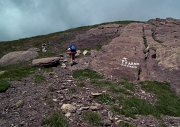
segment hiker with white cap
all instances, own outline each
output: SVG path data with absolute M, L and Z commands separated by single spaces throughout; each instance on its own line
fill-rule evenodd
M 46 52 L 46 43 L 43 43 L 42 46 L 42 52 Z
M 76 46 L 72 44 L 67 50 L 67 54 L 69 54 L 70 58 L 70 65 L 72 66 L 74 63 L 76 51 Z

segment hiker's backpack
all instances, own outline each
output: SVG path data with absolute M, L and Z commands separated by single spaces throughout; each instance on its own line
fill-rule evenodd
M 70 46 L 71 52 L 76 52 L 76 47 L 73 45 Z

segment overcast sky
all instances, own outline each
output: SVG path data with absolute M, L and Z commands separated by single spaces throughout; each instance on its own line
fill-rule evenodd
M 6 41 L 15 40 L 21 38 L 30 37 L 34 36 L 47 34 L 55 32 L 62 31 L 72 28 L 83 26 L 92 25 L 106 22 L 121 21 L 126 20 L 147 21 L 150 19 L 171 17 L 176 19 L 180 19 L 180 0 L 0 0 L 0 41 Z

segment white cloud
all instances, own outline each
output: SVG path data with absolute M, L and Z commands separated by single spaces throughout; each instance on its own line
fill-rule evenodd
M 105 0 L 78 0 L 74 1 L 70 0 L 55 0 L 51 1 L 47 0 L 39 1 L 41 0 L 33 0 L 27 1 L 29 0 L 24 1 L 20 0 L 0 0 L 0 17 L 1 15 L 0 24 L 0 41 L 11 40 L 16 39 L 33 36 L 46 34 L 67 29 L 81 26 L 97 24 L 99 23 L 116 21 L 123 20 L 131 20 L 146 21 L 153 18 L 165 18 L 170 17 L 180 19 L 180 14 L 179 16 L 180 8 L 180 0 L 168 0 L 164 1 L 160 0 L 159 1 L 155 0 L 115 0 L 111 1 Z

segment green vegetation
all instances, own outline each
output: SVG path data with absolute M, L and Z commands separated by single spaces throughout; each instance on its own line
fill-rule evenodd
M 49 86 L 48 89 L 48 91 L 53 92 L 56 90 L 53 86 Z
M 100 44 L 96 44 L 94 48 L 95 50 L 99 51 L 102 47 L 104 45 Z
M 73 77 L 75 78 L 84 79 L 88 78 L 93 79 L 100 79 L 103 77 L 101 75 L 96 72 L 92 70 L 86 69 L 82 70 L 77 70 L 73 72 Z
M 34 75 L 33 79 L 35 83 L 41 83 L 45 81 L 45 77 L 41 75 Z
M 50 50 L 45 51 L 47 52 L 39 52 L 39 56 L 36 58 L 42 58 L 51 57 L 58 56 L 58 53 L 55 53 Z
M 130 93 L 124 89 L 123 88 L 119 88 L 116 86 L 110 86 L 108 90 L 109 91 L 113 93 L 115 93 L 127 95 L 131 95 L 131 93 Z
M 145 48 L 148 47 L 147 41 L 144 31 L 144 26 L 143 29 L 143 39 Z
M 70 88 L 69 89 L 69 93 L 75 93 L 76 92 L 76 88 L 72 87 Z
M 38 68 L 27 66 L 18 66 L 16 65 L 12 66 L 13 65 L 5 67 L 0 67 L 0 70 L 3 70 L 1 71 L 5 70 L 5 74 L 4 72 L 0 77 L 0 79 L 7 79 L 12 81 L 13 80 L 21 80 L 22 78 L 34 73 L 37 69 Z
M 135 89 L 134 84 L 129 81 L 127 81 L 129 80 L 125 78 L 121 78 L 119 82 L 119 84 L 123 85 L 125 88 L 133 92 L 135 92 Z
M 156 110 L 148 101 L 135 98 L 136 97 L 131 97 L 126 99 L 125 99 L 122 104 L 122 109 L 118 108 L 120 107 L 114 106 L 112 107 L 112 111 L 116 113 L 117 114 L 121 115 L 125 115 L 127 117 L 137 118 L 134 116 L 138 114 L 143 115 L 151 115 L 149 114 L 156 116 L 157 118 L 160 117 Z
M 102 104 L 109 105 L 110 104 L 114 104 L 115 103 L 115 99 L 108 94 L 102 94 L 98 96 L 95 96 L 94 99 L 98 102 Z
M 121 121 L 118 123 L 118 127 L 136 127 L 136 125 L 126 122 Z
M 95 86 L 101 87 L 110 86 L 114 85 L 112 82 L 104 80 L 100 80 L 94 79 L 93 80 L 92 79 L 90 83 Z
M 80 87 L 84 87 L 85 85 L 85 83 L 83 82 L 78 82 L 77 81 L 76 86 Z
M 126 24 L 135 23 L 133 22 L 142 23 L 140 21 L 126 20 L 125 21 L 121 21 L 109 22 L 100 24 L 94 25 L 91 27 L 96 27 L 100 25 L 101 25 L 114 24 L 112 23 L 117 24 Z
M 145 34 L 143 37 L 145 48 L 149 45 L 147 45 L 147 40 Z
M 50 68 L 46 67 L 38 67 L 38 71 L 43 73 L 46 72 L 53 72 L 53 68 L 48 67 Z
M 0 80 L 11 81 L 19 81 L 23 78 L 28 76 L 29 75 L 33 74 L 38 71 L 41 72 L 39 71 L 44 72 L 51 72 L 52 70 L 52 68 L 42 68 L 44 67 L 39 68 L 30 66 L 28 66 L 28 62 L 23 63 L 22 65 L 22 63 L 6 66 L 0 67 L 0 71 L 4 71 L 5 72 L 0 75 Z M 33 77 L 35 83 L 40 83 L 44 81 L 45 81 L 45 77 L 44 77 L 40 75 L 35 75 L 34 78 Z M 7 86 L 6 88 L 8 88 Z
M 46 101 L 47 105 L 48 105 L 53 108 L 54 107 L 54 103 L 53 100 L 48 100 Z
M 161 124 L 157 127 L 169 127 L 165 124 Z
M 102 119 L 100 115 L 96 113 L 89 111 L 85 112 L 82 114 L 82 116 L 87 123 L 93 126 L 102 126 Z
M 10 85 L 10 83 L 9 82 L 4 80 L 0 80 L 0 93 L 3 92 L 5 92 L 8 88 Z
M 179 108 L 180 102 L 180 97 L 178 96 L 170 90 L 170 86 L 169 83 L 165 82 L 149 81 L 145 81 L 147 82 L 142 82 L 140 83 L 142 88 L 147 91 L 150 92 L 152 92 L 156 95 L 157 101 L 155 106 L 158 111 L 163 114 L 166 115 L 174 116 L 179 117 L 180 115 L 180 106 Z
M 142 88 L 148 92 L 153 92 L 156 96 L 157 101 L 155 105 L 154 106 L 148 102 L 149 101 L 139 99 L 131 96 L 129 97 L 123 95 L 119 96 L 116 98 L 116 102 L 119 102 L 122 106 L 122 108 L 120 108 L 116 106 L 112 106 L 112 111 L 120 115 L 124 115 L 127 117 L 137 118 L 134 116 L 138 114 L 145 115 L 152 115 L 160 119 L 161 114 L 166 115 L 174 116 L 179 117 L 180 115 L 180 107 L 177 105 L 180 105 L 180 97 L 171 91 L 170 90 L 170 86 L 169 84 L 165 82 L 163 83 L 155 81 L 146 81 L 144 82 L 140 82 Z M 120 94 L 119 93 L 118 89 L 114 88 L 115 87 L 110 87 L 109 91 L 114 91 L 112 92 Z M 125 80 L 124 78 L 124 82 L 127 82 L 126 78 Z
M 64 115 L 63 117 L 63 115 L 60 111 L 56 110 L 57 111 L 53 111 L 51 116 L 50 117 L 43 120 L 42 121 L 41 125 L 48 125 L 50 127 L 68 127 L 68 121 Z
M 144 47 L 143 52 L 145 55 L 148 51 L 149 53 L 149 46 L 148 46 L 146 37 L 144 31 L 144 26 L 143 28 L 143 37 L 144 45 L 145 49 Z
M 111 97 L 110 94 L 104 94 L 94 97 L 95 101 L 99 103 L 108 105 L 117 104 L 121 104 L 122 106 L 121 108 L 116 106 L 112 106 L 112 111 L 120 115 L 126 115 L 124 116 L 129 117 L 136 118 L 137 113 L 138 114 L 143 115 L 152 115 L 159 119 L 161 119 L 161 114 L 165 115 L 176 116 L 180 116 L 180 107 L 177 105 L 180 105 L 180 99 L 177 95 L 170 91 L 168 83 L 162 83 L 154 81 L 154 82 L 147 81 L 145 82 L 140 82 L 142 89 L 143 89 L 148 92 L 153 92 L 156 96 L 157 101 L 155 105 L 152 105 L 148 100 L 144 100 L 136 98 L 131 94 L 136 92 L 135 85 L 126 78 L 121 78 L 119 82 L 116 84 L 109 81 L 103 80 L 102 77 L 95 72 L 87 69 L 84 70 L 79 70 L 74 72 L 74 77 L 77 78 L 81 77 L 82 79 L 82 74 L 84 79 L 86 78 L 90 78 L 90 83 L 95 86 L 98 87 L 107 87 L 109 92 L 114 93 L 117 95 L 115 97 Z

